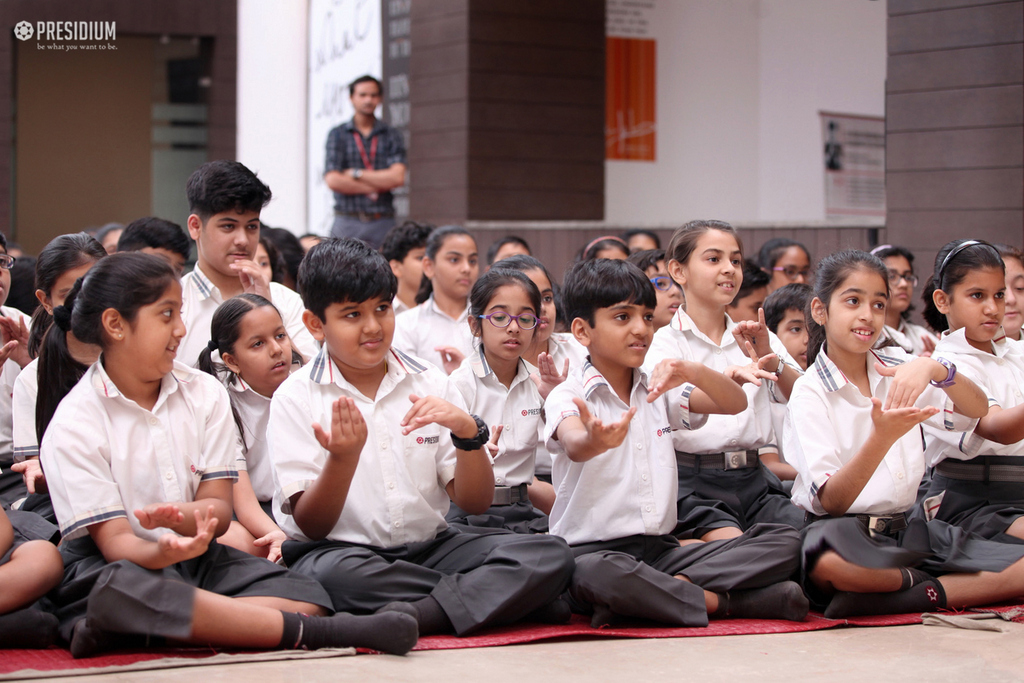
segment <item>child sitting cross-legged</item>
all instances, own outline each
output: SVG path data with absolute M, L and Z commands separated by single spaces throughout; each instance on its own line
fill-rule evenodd
M 619 617 L 650 619 L 677 626 L 706 626 L 710 617 L 782 618 L 802 621 L 809 605 L 800 587 L 787 579 L 799 568 L 800 534 L 788 525 L 755 524 L 735 538 L 705 542 L 694 539 L 682 545 L 672 534 L 676 524 L 677 477 L 672 433 L 698 427 L 710 412 L 734 414 L 746 409 L 746 397 L 738 383 L 700 363 L 675 359 L 662 360 L 649 377 L 640 370 L 653 336 L 655 289 L 643 271 L 624 261 L 597 260 L 578 263 L 566 277 L 562 300 L 575 337 L 589 352 L 588 360 L 550 393 L 546 405 L 548 447 L 553 455 L 553 482 L 557 496 L 550 515 L 550 533 L 566 538 L 577 560 L 570 592 L 573 609 L 592 614 L 592 626 L 610 625 Z

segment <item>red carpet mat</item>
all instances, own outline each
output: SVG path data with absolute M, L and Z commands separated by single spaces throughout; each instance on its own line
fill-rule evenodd
M 921 614 L 890 615 L 871 617 L 855 617 L 841 620 L 829 619 L 813 612 L 802 622 L 739 619 L 712 621 L 707 628 L 678 628 L 652 627 L 641 624 L 612 628 L 592 629 L 587 618 L 575 615 L 568 625 L 521 625 L 490 629 L 479 635 L 460 638 L 452 636 L 431 636 L 420 638 L 416 651 L 490 647 L 519 644 L 565 638 L 594 637 L 637 638 L 674 638 L 807 632 L 847 626 L 874 627 L 921 624 Z M 148 663 L 165 668 L 176 666 L 172 660 L 179 660 L 178 666 L 188 666 L 225 663 L 221 652 L 208 648 L 180 649 L 164 648 L 147 651 L 124 651 L 82 660 L 74 660 L 66 649 L 52 648 L 48 650 L 0 650 L 0 676 L 6 677 L 28 669 L 52 673 L 73 671 L 77 674 L 97 673 L 95 669 L 111 667 L 145 667 Z M 1024 606 L 1016 604 L 984 609 L 984 611 L 1011 612 L 1014 621 L 1024 623 Z M 249 661 L 242 655 L 237 661 Z

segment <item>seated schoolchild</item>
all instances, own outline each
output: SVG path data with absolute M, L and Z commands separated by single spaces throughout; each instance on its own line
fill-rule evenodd
M 391 228 L 385 236 L 381 248 L 381 253 L 388 261 L 398 281 L 398 289 L 393 304 L 395 315 L 416 307 L 416 297 L 422 284 L 423 274 L 422 262 L 425 255 L 427 240 L 434 229 L 432 225 L 407 221 L 402 224 Z
M 164 219 L 153 217 L 144 217 L 131 222 L 125 228 L 118 240 L 117 247 L 118 252 L 138 251 L 158 255 L 168 260 L 178 277 L 182 276 L 191 251 L 191 243 L 188 236 L 180 226 Z
M 63 574 L 63 563 L 57 547 L 46 540 L 38 540 L 38 535 L 33 528 L 33 519 L 43 521 L 33 513 L 15 511 L 5 512 L 0 508 L 0 580 L 5 588 L 0 598 L 0 648 L 46 648 L 56 640 L 58 633 L 58 621 L 56 617 L 33 607 L 33 603 L 59 584 Z M 28 520 L 28 527 L 23 523 Z
M 268 430 L 275 482 L 274 512 L 289 539 L 281 548 L 288 566 L 321 582 L 337 609 L 359 613 L 402 612 L 416 617 L 420 634 L 454 632 L 462 636 L 485 626 L 513 623 L 539 610 L 537 618 L 568 618 L 568 607 L 558 598 L 567 586 L 574 562 L 562 539 L 495 530 L 490 534 L 460 533 L 444 521 L 451 502 L 473 515 L 490 508 L 495 492 L 494 472 L 484 447 L 490 438 L 486 423 L 466 412 L 457 389 L 442 371 L 391 346 L 395 328 L 392 303 L 398 283 L 385 258 L 357 239 L 324 240 L 308 252 L 299 273 L 306 326 L 323 345 L 319 355 L 283 383 L 274 394 Z
M 575 610 L 592 613 L 595 628 L 623 616 L 650 619 L 678 626 L 704 626 L 710 617 L 734 617 L 803 619 L 809 606 L 799 586 L 788 579 L 799 567 L 800 534 L 790 526 L 757 523 L 737 537 L 709 542 L 694 540 L 682 546 L 672 533 L 676 525 L 677 480 L 673 433 L 685 433 L 704 422 L 709 412 L 735 414 L 746 408 L 746 397 L 738 383 L 700 363 L 669 358 L 659 363 L 650 377 L 640 370 L 653 336 L 654 289 L 646 276 L 630 263 L 596 259 L 579 263 L 566 277 L 562 300 L 576 339 L 589 350 L 588 361 L 552 391 L 546 404 L 548 447 L 553 455 L 553 476 L 556 498 L 550 517 L 552 533 L 563 537 L 572 547 L 577 565 L 569 593 Z

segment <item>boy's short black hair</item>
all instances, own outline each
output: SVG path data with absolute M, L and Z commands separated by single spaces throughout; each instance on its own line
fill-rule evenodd
M 389 261 L 395 260 L 403 262 L 409 252 L 417 248 L 425 248 L 428 237 L 436 226 L 412 221 L 406 221 L 400 225 L 393 226 L 385 236 L 380 250 L 385 259 Z
M 213 215 L 229 211 L 260 211 L 268 204 L 272 197 L 271 189 L 265 184 L 249 169 L 238 161 L 218 160 L 203 164 L 189 178 L 186 185 L 186 192 L 191 213 L 198 215 L 204 223 Z
M 813 296 L 813 288 L 807 284 L 797 283 L 790 283 L 772 292 L 765 300 L 763 306 L 766 325 L 771 332 L 777 334 L 778 329 L 785 319 L 786 311 L 791 310 L 798 310 L 803 316 L 809 303 Z
M 760 269 L 756 264 L 749 262 L 744 262 L 743 269 L 743 280 L 738 291 L 730 305 L 734 306 L 738 305 L 739 300 L 751 294 L 751 292 L 758 288 L 767 287 L 771 279 L 770 275 L 766 272 Z
M 181 255 L 187 262 L 191 251 L 191 242 L 188 236 L 179 225 L 157 217 L 144 217 L 131 222 L 124 229 L 118 241 L 117 251 L 121 252 L 132 251 L 138 251 L 145 248 L 162 248 Z
M 493 265 L 498 252 L 505 244 L 517 244 L 526 249 L 528 253 L 532 254 L 529 244 L 523 238 L 512 235 L 507 235 L 495 241 L 488 248 L 486 256 L 488 266 Z
M 650 267 L 656 267 L 658 262 L 665 261 L 665 251 L 661 249 L 653 249 L 635 252 L 626 259 L 635 265 L 645 273 Z
M 378 88 L 378 92 L 383 96 L 383 89 L 381 81 L 368 74 L 360 77 L 352 81 L 349 85 L 350 98 L 353 96 L 357 85 L 368 82 L 372 82 L 376 84 Z
M 324 321 L 327 308 L 334 303 L 359 303 L 376 298 L 391 302 L 397 292 L 397 280 L 387 260 L 361 240 L 350 238 L 326 238 L 308 251 L 298 271 L 298 284 L 304 306 Z
M 653 310 L 657 305 L 657 297 L 654 287 L 646 275 L 634 265 L 625 260 L 593 259 L 576 263 L 565 277 L 561 294 L 561 306 L 565 311 L 565 317 L 570 325 L 577 318 L 584 319 L 592 328 L 595 323 L 595 310 L 625 303 L 640 305 Z

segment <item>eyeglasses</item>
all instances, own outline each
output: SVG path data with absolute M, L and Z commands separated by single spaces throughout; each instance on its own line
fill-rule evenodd
M 13 266 L 16 261 L 16 258 L 5 254 L 0 254 L 0 268 L 9 270 Z
M 779 271 L 783 272 L 789 280 L 794 281 L 799 277 L 803 277 L 806 281 L 810 275 L 810 268 L 799 269 L 795 266 L 790 266 L 781 267 L 779 266 L 773 267 L 772 271 Z
M 477 315 L 478 318 L 487 320 L 494 326 L 500 328 L 504 328 L 508 327 L 512 320 L 516 321 L 520 329 L 527 330 L 534 329 L 538 323 L 538 317 L 532 314 L 526 313 L 515 315 L 502 311 L 496 311 L 489 314 L 481 315 Z
M 661 292 L 669 291 L 674 284 L 672 277 L 662 275 L 650 278 L 650 281 L 658 291 L 663 291 Z
M 909 271 L 901 273 L 892 269 L 888 269 L 888 280 L 891 286 L 897 286 L 901 280 L 905 280 L 909 284 L 911 288 L 915 287 L 919 281 L 918 277 Z

